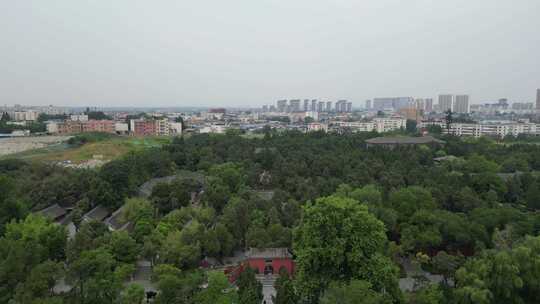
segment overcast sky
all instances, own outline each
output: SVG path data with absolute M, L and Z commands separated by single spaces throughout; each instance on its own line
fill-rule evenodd
M 540 85 L 540 0 L 218 0 L 170 1 L 102 0 L 98 1 L 68 0 L 2 0 L 0 4 L 0 104 L 103 106 L 259 106 L 283 98 L 349 99 L 357 106 L 374 97 L 397 96 L 434 97 L 441 93 L 467 93 L 475 103 L 507 97 L 512 101 L 534 101 L 536 90 Z

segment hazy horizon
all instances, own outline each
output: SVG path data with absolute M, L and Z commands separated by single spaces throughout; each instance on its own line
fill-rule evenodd
M 252 107 L 274 103 L 277 99 L 297 98 L 348 99 L 358 108 L 368 98 L 392 96 L 435 97 L 439 94 L 470 94 L 472 104 L 506 98 L 513 102 L 534 102 L 540 78 L 540 0 L 509 1 L 497 0 L 454 1 L 400 0 L 269 1 L 164 1 L 156 2 L 120 0 L 87 2 L 62 0 L 42 1 L 23 1 L 0 2 L 0 69 L 0 104 L 118 107 Z

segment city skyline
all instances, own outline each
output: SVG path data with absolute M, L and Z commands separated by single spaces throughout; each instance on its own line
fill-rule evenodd
M 322 99 L 348 99 L 357 105 L 375 97 L 394 96 L 434 97 L 449 92 L 469 94 L 473 104 L 505 98 L 518 102 L 535 102 L 536 89 L 540 87 L 540 41 L 532 38 L 538 36 L 540 1 L 525 0 L 518 3 L 488 0 L 441 2 L 381 0 L 360 1 L 342 0 L 332 2 L 299 0 L 294 2 L 255 1 L 199 3 L 167 2 L 159 4 L 118 0 L 113 3 L 58 0 L 53 3 L 30 1 L 7 1 L 0 6 L 0 34 L 3 40 L 1 49 L 0 104 L 83 106 L 225 106 L 235 107 L 267 104 L 282 96 L 311 96 Z

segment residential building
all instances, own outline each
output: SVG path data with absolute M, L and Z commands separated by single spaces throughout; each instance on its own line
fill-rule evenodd
M 129 133 L 129 127 L 128 123 L 120 122 L 115 122 L 115 129 L 116 133 L 122 134 L 126 134 Z
M 423 113 L 424 111 L 423 110 L 416 107 L 410 107 L 406 108 L 403 108 L 397 111 L 401 116 L 408 120 L 412 120 L 419 121 L 422 119 Z
M 425 100 L 421 98 L 417 98 L 416 100 L 415 98 L 415 107 L 418 111 L 419 110 L 423 111 L 425 108 Z
M 131 132 L 138 136 L 165 136 L 170 134 L 170 122 L 166 119 L 139 119 L 130 121 L 131 126 Z
M 300 110 L 300 106 L 301 100 L 299 99 L 293 99 L 289 101 L 290 106 L 289 107 L 289 111 L 292 112 L 299 112 Z
M 87 121 L 82 121 L 78 122 L 81 124 L 81 129 L 83 133 L 92 132 L 96 132 L 115 133 L 115 122 L 111 120 L 89 120 Z
M 303 111 L 309 111 L 309 104 L 310 100 L 308 99 L 304 99 L 303 107 Z
M 456 95 L 455 98 L 453 112 L 459 113 L 462 114 L 466 114 L 470 113 L 469 102 L 469 95 Z
M 425 101 L 425 107 L 424 109 L 425 113 L 430 113 L 434 111 L 433 104 L 433 99 L 431 98 L 426 98 Z
M 321 101 L 318 103 L 317 110 L 319 112 L 324 112 L 325 108 L 325 102 Z
M 84 114 L 76 114 L 74 115 L 70 115 L 70 120 L 73 121 L 88 121 L 88 115 Z
M 373 101 L 373 109 L 376 110 L 391 110 L 396 111 L 402 108 L 410 107 L 410 106 L 414 104 L 414 98 L 410 97 L 385 97 L 383 98 L 374 98 Z
M 285 112 L 287 108 L 287 100 L 278 100 L 277 103 L 277 111 L 280 112 Z
M 534 109 L 534 103 L 517 102 L 513 102 L 515 103 L 512 103 L 511 108 L 512 110 L 523 111 L 529 111 Z
M 346 105 L 346 111 L 347 113 L 351 113 L 352 111 L 352 102 L 347 102 Z
M 311 102 L 311 106 L 310 111 L 317 111 L 317 99 L 312 99 Z
M 439 95 L 438 100 L 439 107 L 439 111 L 443 112 L 447 112 L 448 110 L 453 111 L 454 111 L 453 104 L 454 106 L 454 96 L 449 94 L 445 94 L 443 95 Z
M 508 136 L 517 136 L 521 134 L 524 134 L 536 136 L 540 136 L 540 124 L 536 124 L 528 122 L 493 122 L 471 123 L 454 123 L 450 125 L 450 129 L 447 131 L 446 124 L 442 121 L 432 121 L 430 122 L 422 122 L 420 125 L 421 128 L 425 128 L 430 125 L 437 125 L 441 127 L 444 132 L 458 136 L 470 136 L 475 137 L 488 136 L 502 138 Z
M 335 103 L 335 112 L 338 113 L 344 113 L 348 112 L 347 109 L 348 105 L 347 107 L 348 101 L 346 100 L 340 100 Z M 351 103 L 351 107 L 352 109 L 352 105 Z
M 326 104 L 326 109 L 325 109 L 327 113 L 333 112 L 332 111 L 332 103 L 331 101 L 327 101 Z
M 388 131 L 398 130 L 406 127 L 406 119 L 399 117 L 392 117 L 388 118 L 375 118 L 371 121 L 367 122 L 355 122 L 335 121 L 331 123 L 340 128 L 348 128 L 355 132 L 370 132 L 375 131 L 379 133 L 390 132 Z
M 307 126 L 307 130 L 308 132 L 313 131 L 322 131 L 327 132 L 328 128 L 328 126 L 327 124 L 319 123 L 309 123 Z
M 180 135 L 182 134 L 183 128 L 182 123 L 178 122 L 171 122 L 169 123 L 170 127 L 170 132 L 171 134 Z
M 537 111 L 540 111 L 540 89 L 537 89 L 536 103 L 536 107 Z
M 39 112 L 35 111 L 15 111 L 11 112 L 8 112 L 8 113 L 12 120 L 17 121 L 35 121 L 37 120 L 39 116 Z

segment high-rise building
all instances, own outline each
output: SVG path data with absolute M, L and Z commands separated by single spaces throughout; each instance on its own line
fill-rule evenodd
M 263 105 L 262 110 L 262 112 L 268 112 L 268 105 Z
M 301 100 L 299 99 L 291 99 L 289 102 L 290 105 L 289 110 L 291 112 L 299 112 L 300 110 L 300 106 Z
M 454 111 L 453 106 L 454 96 L 449 94 L 445 94 L 443 95 L 439 95 L 438 99 L 439 109 L 441 112 L 445 112 L 449 110 L 452 111 Z
M 536 108 L 539 112 L 540 110 L 540 89 L 537 89 L 536 104 Z
M 327 101 L 326 104 L 326 110 L 325 108 L 326 112 L 330 113 L 331 111 L 332 113 L 332 103 L 331 101 Z
M 347 113 L 351 113 L 352 111 L 352 102 L 347 102 L 346 105 L 346 111 Z
M 421 98 L 417 98 L 416 100 L 415 98 L 415 104 L 414 108 L 416 108 L 418 110 L 424 111 L 425 107 L 425 100 Z
M 318 101 L 317 111 L 320 112 L 324 112 L 325 103 L 324 101 L 320 101 L 319 103 Z
M 366 100 L 365 104 L 365 108 L 369 110 L 370 108 L 371 110 L 372 104 L 371 100 Z
M 433 112 L 433 99 L 431 98 L 426 98 L 425 101 L 425 109 L 424 109 L 426 113 L 427 113 Z
M 310 100 L 308 99 L 304 99 L 303 108 L 303 109 L 305 112 L 309 111 L 309 104 Z
M 403 108 L 407 108 L 413 105 L 414 105 L 414 98 L 410 97 L 386 97 L 384 98 L 374 98 L 373 101 L 373 109 L 376 110 L 392 110 L 396 111 Z
M 454 105 L 453 112 L 464 114 L 468 113 L 470 112 L 469 103 L 469 96 L 467 95 L 456 95 Z
M 317 111 L 317 99 L 312 99 L 311 102 L 311 106 L 310 111 L 314 112 Z
M 335 103 L 335 111 L 338 113 L 343 113 L 347 111 L 347 105 L 346 107 L 347 101 L 348 100 L 340 100 Z
M 285 112 L 287 107 L 287 100 L 278 100 L 277 103 L 277 108 L 278 112 Z

